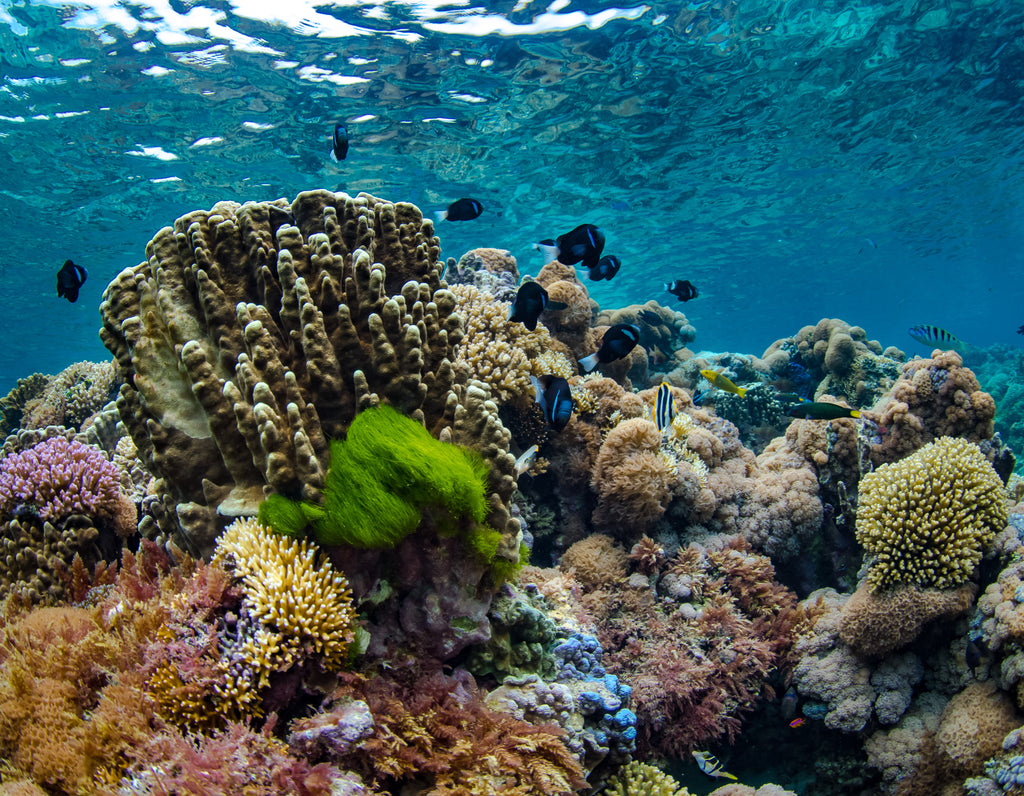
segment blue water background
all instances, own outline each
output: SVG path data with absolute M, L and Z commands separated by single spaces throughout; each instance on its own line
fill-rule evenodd
M 614 282 L 587 284 L 602 308 L 655 299 L 684 310 L 699 333 L 694 347 L 760 354 L 770 343 L 826 316 L 863 326 L 871 337 L 914 353 L 929 353 L 905 334 L 911 324 L 936 323 L 975 345 L 1024 342 L 1015 332 L 1024 321 L 1022 295 L 1024 4 L 1005 2 L 655 2 L 625 5 L 601 2 L 352 2 L 333 5 L 262 0 L 16 3 L 0 0 L 0 238 L 6 242 L 0 264 L 4 344 L 0 349 L 0 395 L 31 371 L 54 373 L 76 360 L 107 358 L 97 335 L 101 291 L 120 270 L 142 261 L 147 240 L 183 213 L 223 200 L 269 200 L 320 187 L 414 202 L 429 213 L 464 195 L 480 199 L 488 209 L 476 222 L 438 224 L 445 257 L 482 245 L 510 249 L 525 273 L 535 274 L 543 261 L 529 244 L 587 222 L 599 224 L 624 264 Z M 67 257 L 88 268 L 91 277 L 74 305 L 55 296 L 55 272 Z M 336 121 L 348 124 L 353 144 L 343 164 L 329 161 L 330 135 Z M 701 298 L 681 306 L 662 290 L 664 280 L 688 278 L 700 287 Z

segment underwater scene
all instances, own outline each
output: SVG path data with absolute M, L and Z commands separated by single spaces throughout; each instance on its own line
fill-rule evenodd
M 338 0 L 0 0 L 0 231 L 11 243 L 0 263 L 0 649 L 0 796 L 271 796 L 1024 796 L 1024 285 L 1024 4 L 991 0 L 706 0 Z

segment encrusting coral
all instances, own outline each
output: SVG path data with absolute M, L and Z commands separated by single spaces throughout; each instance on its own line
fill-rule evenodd
M 145 464 L 155 475 L 169 515 L 181 525 L 193 549 L 208 554 L 225 517 L 252 515 L 269 491 L 315 502 L 321 494 L 331 438 L 340 438 L 358 410 L 383 401 L 421 421 L 435 437 L 454 426 L 468 398 L 467 374 L 455 367 L 455 349 L 463 334 L 454 294 L 441 288 L 438 239 L 415 205 L 320 190 L 302 193 L 292 202 L 220 202 L 209 211 L 194 211 L 159 232 L 147 247 L 147 261 L 121 272 L 103 293 L 101 338 L 116 358 L 126 381 L 118 400 L 118 410 Z M 513 537 L 519 526 L 507 516 L 514 462 L 506 447 L 480 450 L 491 464 L 492 526 Z
M 975 444 L 961 439 L 943 437 L 896 463 L 884 465 L 861 479 L 856 525 L 858 541 L 873 558 L 866 580 L 876 589 L 907 583 L 944 588 L 961 585 L 970 576 L 986 548 L 1006 523 L 1006 511 L 1001 480 Z

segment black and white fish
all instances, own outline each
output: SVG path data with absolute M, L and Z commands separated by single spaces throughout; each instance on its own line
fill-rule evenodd
M 589 269 L 589 278 L 594 281 L 608 280 L 609 281 L 617 274 L 621 267 L 621 261 L 616 255 L 607 255 L 599 259 L 596 265 Z
M 435 211 L 434 215 L 437 222 L 444 220 L 455 221 L 466 221 L 475 219 L 480 216 L 484 209 L 482 203 L 475 199 L 467 198 L 461 198 L 450 204 L 447 210 L 439 211 Z
M 717 778 L 721 777 L 734 780 L 738 778 L 725 771 L 722 765 L 716 757 L 707 751 L 698 751 L 694 750 L 692 754 L 701 772 L 712 778 Z
M 943 328 L 932 325 L 917 325 L 908 329 L 908 334 L 915 340 L 923 344 L 944 349 L 963 350 L 967 347 L 964 342 Z
M 699 296 L 698 289 L 688 280 L 676 280 L 670 283 L 665 283 L 665 290 L 675 296 L 681 301 L 686 302 Z
M 591 372 L 597 365 L 621 359 L 628 355 L 637 344 L 640 336 L 640 327 L 633 324 L 620 323 L 612 326 L 604 334 L 599 350 L 593 354 L 580 360 L 579 363 L 584 372 Z
M 544 310 L 555 310 L 566 309 L 567 305 L 562 302 L 551 301 L 547 292 L 539 283 L 531 280 L 524 282 L 518 290 L 510 310 L 509 320 L 513 322 L 521 322 L 530 331 L 535 331 L 539 316 Z
M 66 298 L 71 304 L 77 301 L 80 289 L 87 279 L 88 274 L 84 268 L 75 264 L 70 260 L 66 260 L 57 274 L 57 296 Z
M 336 162 L 340 162 L 346 158 L 349 146 L 349 141 L 347 128 L 338 123 L 335 127 L 333 137 L 333 144 L 331 154 L 332 159 Z
M 558 236 L 555 240 L 547 239 L 535 244 L 534 248 L 541 250 L 550 262 L 555 260 L 567 265 L 581 264 L 589 269 L 598 265 L 605 242 L 605 235 L 593 224 L 584 224 L 578 226 L 568 233 Z
M 659 387 L 656 397 L 655 405 L 652 412 L 653 421 L 661 432 L 670 425 L 677 413 L 677 409 L 671 386 L 666 382 L 662 382 Z
M 529 377 L 536 391 L 536 401 L 542 410 L 549 427 L 556 432 L 561 432 L 570 421 L 574 406 L 569 384 L 565 378 L 551 375 L 546 375 L 539 378 L 533 376 Z

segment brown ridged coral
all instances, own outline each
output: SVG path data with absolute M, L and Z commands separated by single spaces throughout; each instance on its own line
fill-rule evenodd
M 208 553 L 224 517 L 252 515 L 268 491 L 316 502 L 321 493 L 331 438 L 341 438 L 358 409 L 382 400 L 423 421 L 435 436 L 454 423 L 456 410 L 465 397 L 466 375 L 455 368 L 455 347 L 463 337 L 454 294 L 441 288 L 438 239 L 415 205 L 320 190 L 301 193 L 293 202 L 218 203 L 209 211 L 194 211 L 159 231 L 147 247 L 147 261 L 118 275 L 103 294 L 101 338 L 117 359 L 126 380 L 117 403 L 120 414 L 147 467 L 157 476 L 164 501 L 198 551 Z M 507 450 L 489 458 L 495 483 L 513 471 Z M 497 498 L 506 506 L 511 489 Z
M 971 583 L 956 589 L 925 589 L 911 584 L 880 592 L 873 591 L 868 584 L 862 584 L 844 604 L 840 616 L 840 638 L 861 656 L 882 656 L 913 643 L 928 623 L 940 618 L 954 618 L 967 612 L 971 607 L 976 590 Z

